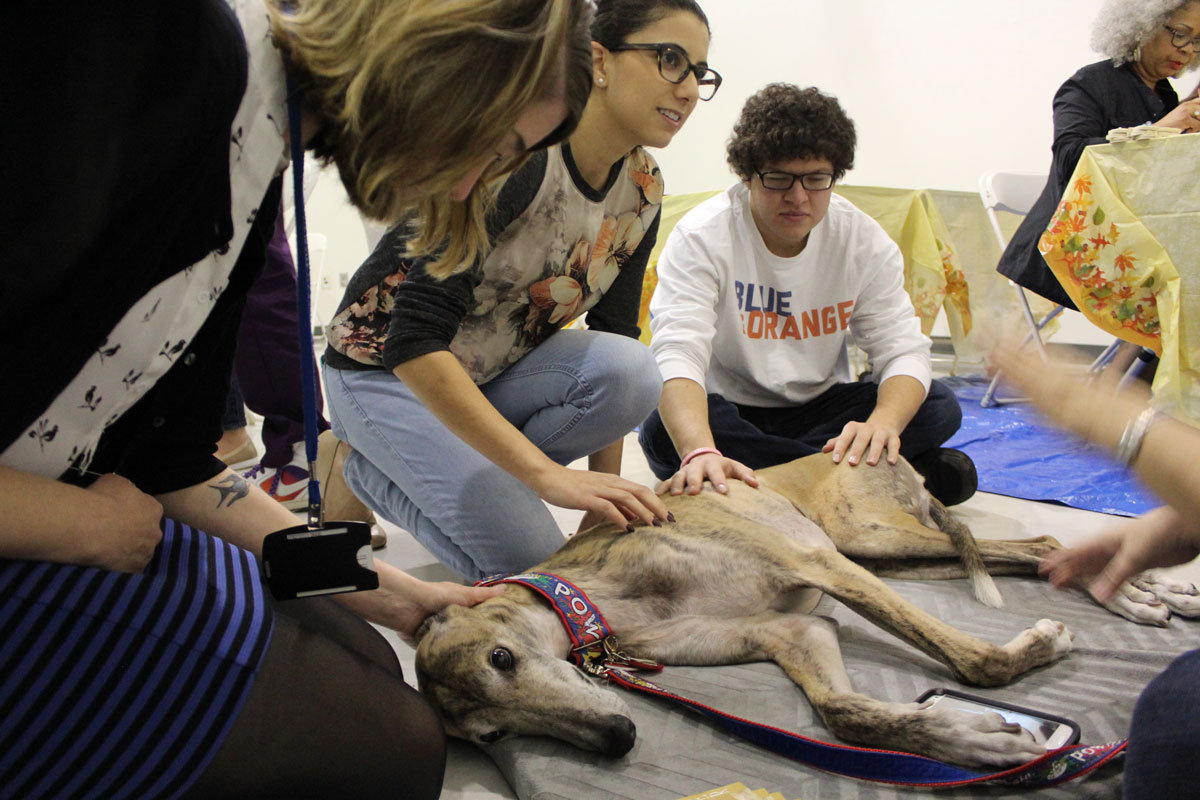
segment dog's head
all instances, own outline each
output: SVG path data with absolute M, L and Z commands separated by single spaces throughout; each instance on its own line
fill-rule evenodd
M 627 706 L 614 692 L 602 688 L 573 665 L 555 654 L 555 640 L 546 629 L 545 615 L 500 597 L 471 608 L 452 605 L 426 621 L 419 632 L 416 665 L 420 691 L 438 708 L 449 734 L 487 745 L 515 735 L 546 735 L 614 757 L 622 756 L 633 747 L 635 731 Z

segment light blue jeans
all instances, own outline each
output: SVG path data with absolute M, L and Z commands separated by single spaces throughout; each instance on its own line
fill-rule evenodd
M 324 374 L 332 432 L 354 448 L 344 467 L 348 486 L 380 516 L 410 532 L 443 563 L 469 579 L 523 570 L 543 560 L 563 544 L 563 534 L 542 500 L 522 482 L 498 467 L 452 433 L 391 372 L 342 370 L 325 367 Z M 496 409 L 552 460 L 563 465 L 608 446 L 638 425 L 657 405 L 663 381 L 649 350 L 633 338 L 594 331 L 564 330 L 555 334 L 480 389 Z

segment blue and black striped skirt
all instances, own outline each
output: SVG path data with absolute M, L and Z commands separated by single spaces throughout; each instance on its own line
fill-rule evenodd
M 167 519 L 163 525 L 163 541 L 145 572 L 134 575 L 72 565 L 0 559 L 0 798 L 169 798 L 184 792 L 214 756 L 246 698 L 271 636 L 272 618 L 265 605 L 257 561 L 251 553 Z

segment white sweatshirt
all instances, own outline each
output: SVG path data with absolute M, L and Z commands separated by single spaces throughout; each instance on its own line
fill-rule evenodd
M 931 377 L 930 345 L 904 287 L 903 263 L 899 249 L 876 222 L 839 195 L 832 195 L 826 217 L 811 231 L 804 251 L 789 259 L 769 252 L 752 218 L 747 187 L 741 182 L 690 211 L 672 231 L 657 264 L 658 284 L 651 301 L 651 348 L 665 381 L 683 376 L 735 403 L 759 407 L 780 407 L 808 402 L 835 384 L 852 381 L 846 349 L 848 336 L 868 354 L 877 383 L 895 375 L 911 375 L 928 389 Z

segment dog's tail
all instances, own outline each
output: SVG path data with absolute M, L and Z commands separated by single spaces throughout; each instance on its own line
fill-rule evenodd
M 939 529 L 948 535 L 959 554 L 967 575 L 971 582 L 974 595 L 978 601 L 989 607 L 998 608 L 1003 606 L 1003 599 L 991 576 L 988 572 L 974 536 L 966 525 L 951 514 L 941 502 L 930 496 L 930 512 L 933 520 Z

